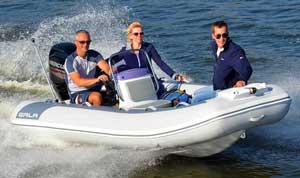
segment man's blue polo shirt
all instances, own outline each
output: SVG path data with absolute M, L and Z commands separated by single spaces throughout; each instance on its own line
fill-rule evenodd
M 87 90 L 94 86 L 84 87 L 80 87 L 76 85 L 70 77 L 69 74 L 73 72 L 78 72 L 82 78 L 95 78 L 96 70 L 97 65 L 99 61 L 103 60 L 103 58 L 101 54 L 93 50 L 88 50 L 87 53 L 87 57 L 84 59 L 77 55 L 76 51 L 67 57 L 64 65 L 67 76 L 67 82 L 69 90 L 70 90 L 71 94 L 82 91 Z

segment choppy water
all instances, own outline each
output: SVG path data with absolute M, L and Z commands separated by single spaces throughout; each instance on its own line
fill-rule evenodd
M 300 2 L 296 0 L 292 1 L 242 1 L 236 0 L 228 2 L 218 1 L 163 1 L 155 0 L 135 1 L 131 0 L 121 1 L 100 0 L 96 2 L 89 0 L 68 1 L 56 0 L 52 1 L 46 0 L 35 1 L 13 0 L 5 0 L 0 2 L 0 177 L 10 178 L 15 177 L 119 177 L 220 177 L 300 177 L 300 141 L 299 137 L 300 123 L 300 78 L 299 66 L 300 50 Z M 33 136 L 9 126 L 9 116 L 18 102 L 27 99 L 45 99 L 51 96 L 40 68 L 32 45 L 29 40 L 33 37 L 37 39 L 37 44 L 46 63 L 47 56 L 50 48 L 55 43 L 65 41 L 72 41 L 74 32 L 80 29 L 86 29 L 91 32 L 93 42 L 91 47 L 99 51 L 106 57 L 119 50 L 125 41 L 125 35 L 123 31 L 128 23 L 134 20 L 140 20 L 145 26 L 145 37 L 147 41 L 154 43 L 160 53 L 170 65 L 180 72 L 185 73 L 195 81 L 207 84 L 211 83 L 213 59 L 209 50 L 210 36 L 210 25 L 213 21 L 223 19 L 228 22 L 232 39 L 243 46 L 254 69 L 251 81 L 272 83 L 282 86 L 291 96 L 293 100 L 290 111 L 283 121 L 277 124 L 254 129 L 249 132 L 247 139 L 240 141 L 229 149 L 222 153 L 205 159 L 188 158 L 162 155 L 151 151 L 115 150 L 99 146 L 63 143 L 46 140 L 35 140 Z

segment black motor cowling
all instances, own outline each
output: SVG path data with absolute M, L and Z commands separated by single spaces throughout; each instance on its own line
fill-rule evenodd
M 52 82 L 54 88 L 58 96 L 61 100 L 65 100 L 69 99 L 69 96 L 67 86 L 65 80 L 66 74 L 64 68 L 64 64 L 67 57 L 68 56 L 76 50 L 76 46 L 72 43 L 61 43 L 54 45 L 51 49 L 49 55 L 49 67 L 50 79 Z

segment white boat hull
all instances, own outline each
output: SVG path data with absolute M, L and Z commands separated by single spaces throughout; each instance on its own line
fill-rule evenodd
M 35 102 L 31 101 L 22 103 L 16 108 L 11 120 L 11 123 L 26 129 L 36 135 L 51 139 L 60 139 L 66 141 L 107 145 L 113 147 L 143 149 L 162 149 L 172 153 L 183 155 L 200 157 L 207 156 L 223 151 L 240 138 L 241 134 L 248 129 L 261 125 L 270 124 L 277 122 L 285 116 L 289 109 L 291 100 L 287 93 L 275 85 L 270 85 L 255 94 L 242 94 L 243 89 L 231 89 L 223 91 L 217 93 L 217 97 L 204 100 L 199 103 L 184 107 L 143 111 L 139 110 L 125 111 L 110 107 L 91 107 L 71 105 L 47 102 Z M 189 93 L 193 93 L 204 86 L 192 84 L 186 84 L 181 86 Z M 240 92 L 238 95 L 231 93 Z

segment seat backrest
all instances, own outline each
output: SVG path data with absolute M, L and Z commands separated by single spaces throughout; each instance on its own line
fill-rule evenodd
M 146 109 L 151 107 L 152 109 L 154 108 L 167 107 L 171 106 L 171 102 L 167 100 L 158 100 L 155 88 L 152 80 L 152 76 L 149 74 L 144 74 L 146 75 L 141 75 L 137 77 L 121 80 L 117 83 L 119 83 L 120 93 L 122 97 L 123 98 L 119 100 L 119 108 L 126 110 L 133 109 L 133 108 L 138 109 Z M 144 73 L 140 71 L 144 69 L 133 69 L 136 70 L 132 72 Z
M 138 102 L 140 101 L 149 99 L 153 100 L 153 99 L 157 100 L 157 97 L 154 85 L 150 74 L 149 73 L 147 68 L 136 68 L 134 69 L 130 69 L 117 74 L 117 78 L 120 89 L 121 95 L 123 100 L 129 102 Z

